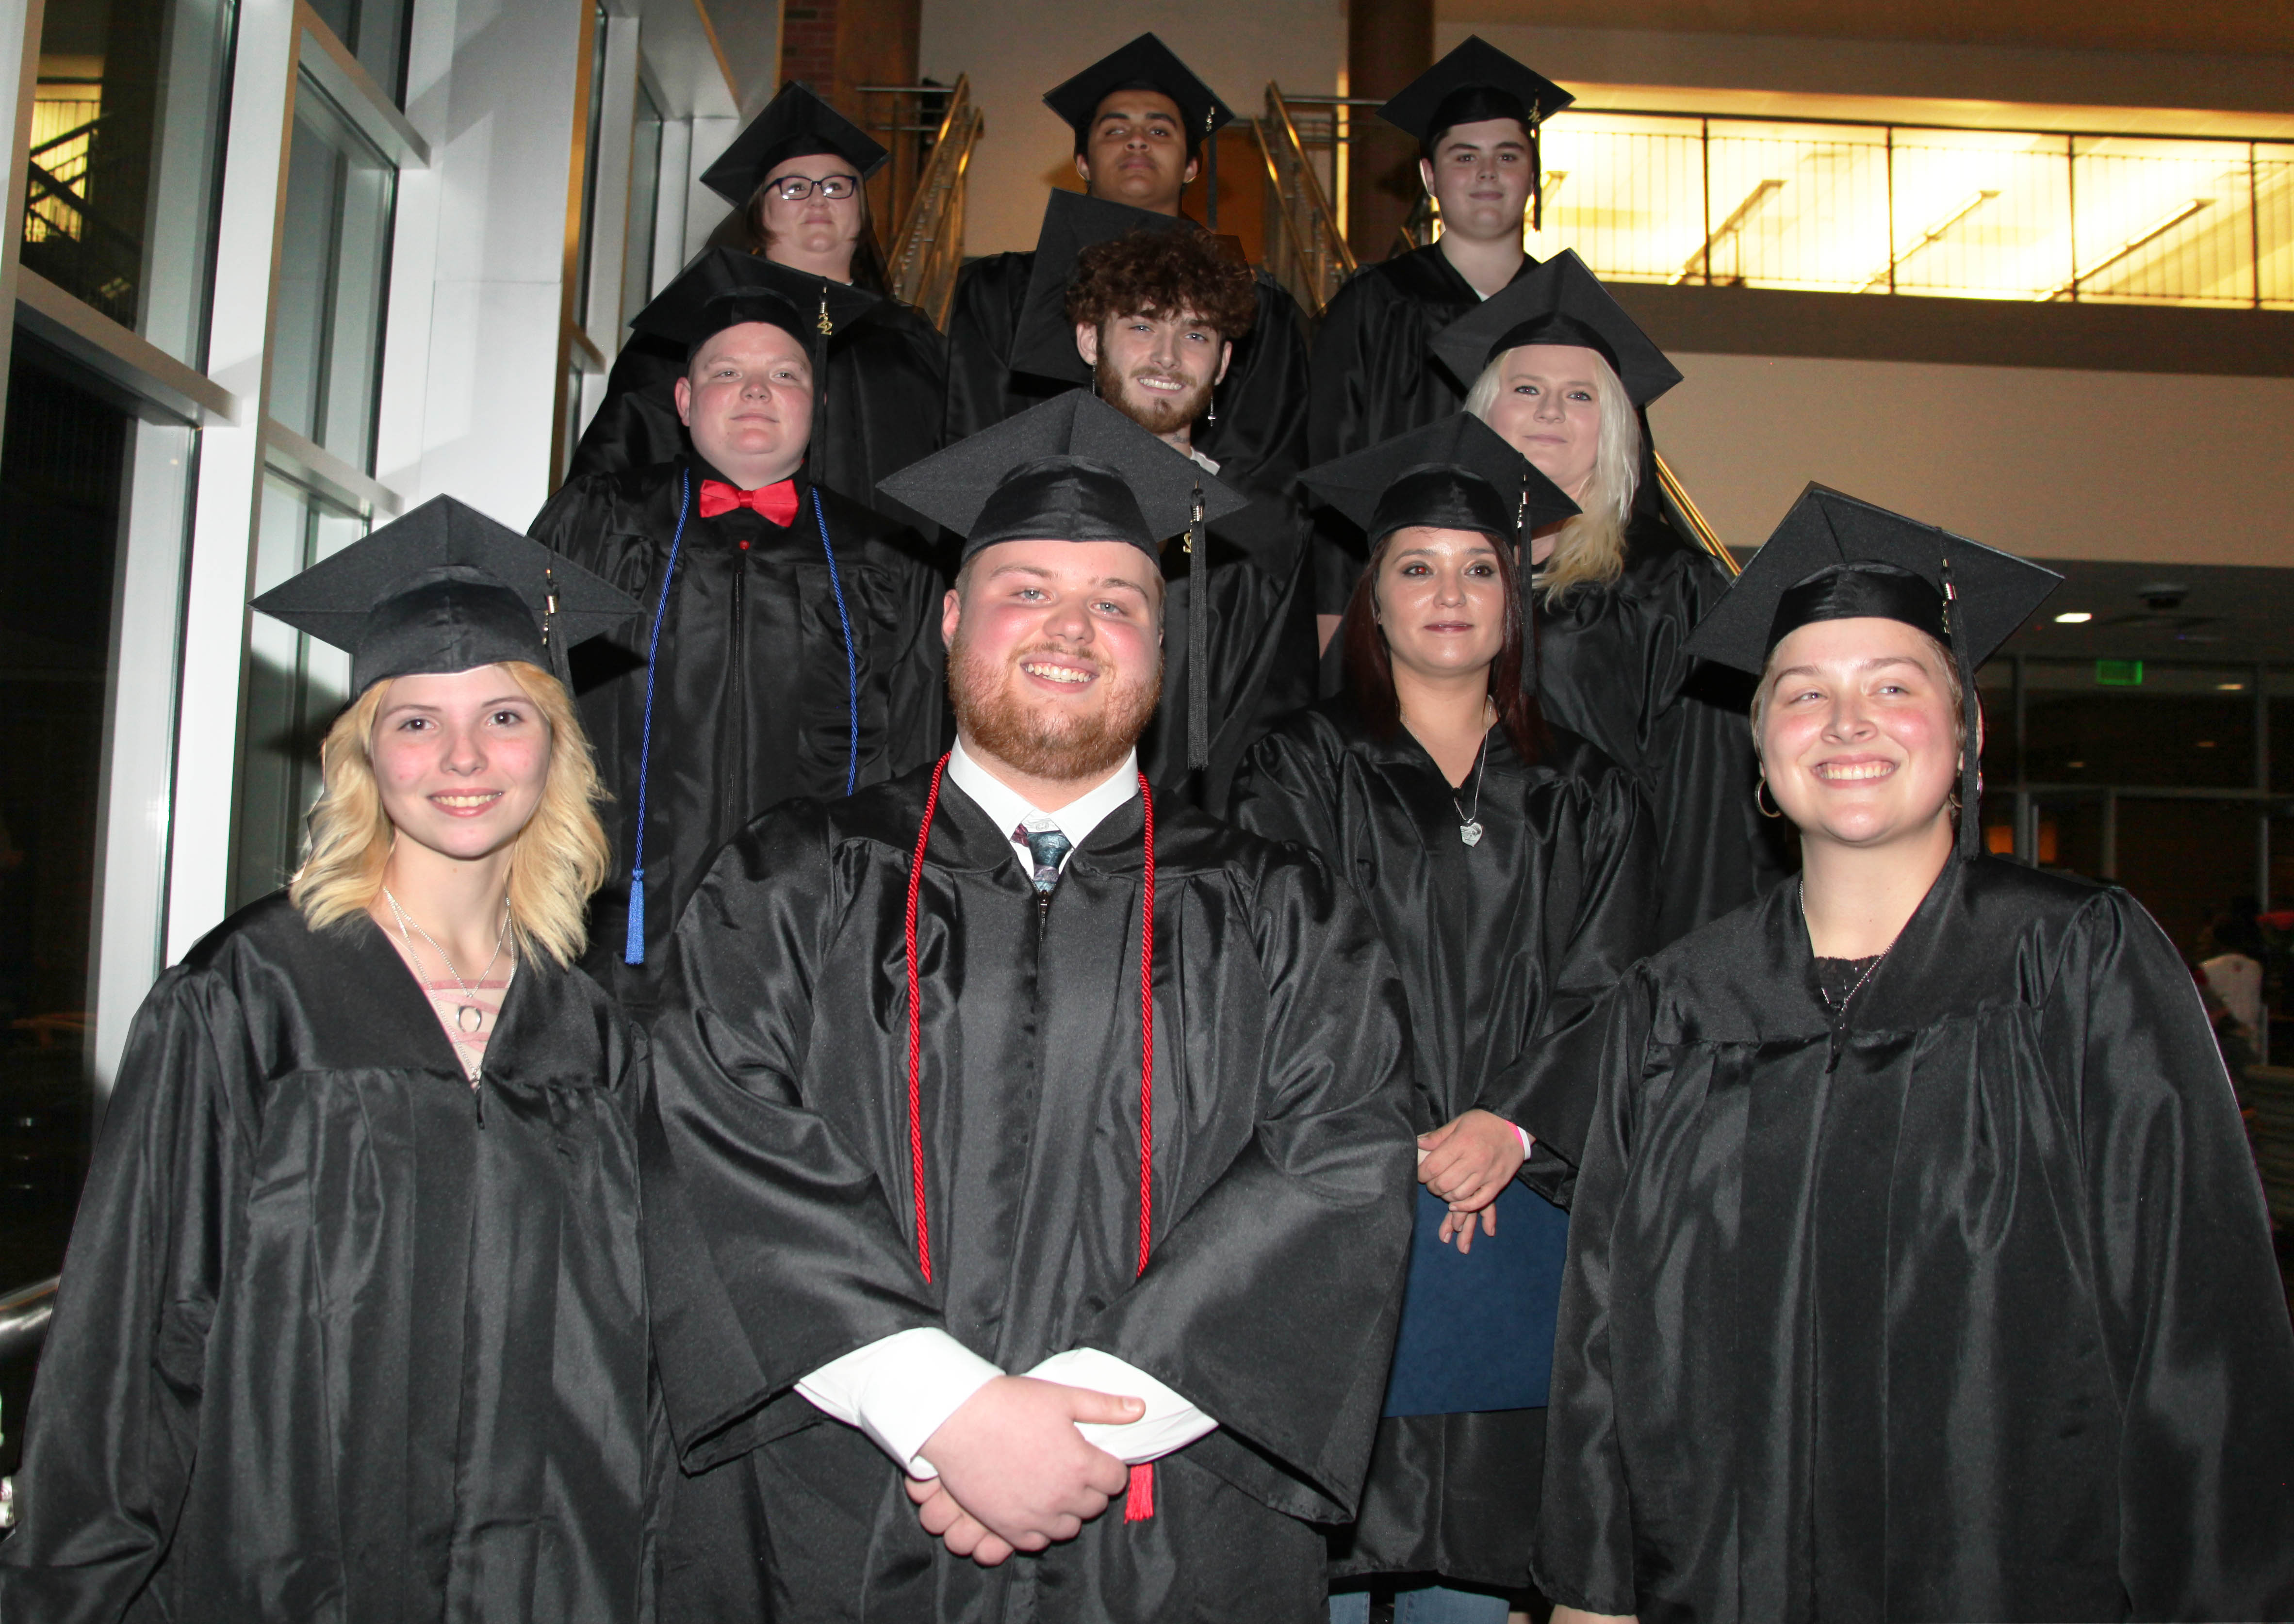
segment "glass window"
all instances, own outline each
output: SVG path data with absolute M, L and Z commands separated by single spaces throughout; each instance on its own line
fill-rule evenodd
M 241 906 L 280 888 L 299 861 L 305 815 L 320 787 L 319 749 L 326 730 L 348 698 L 349 656 L 264 615 L 250 616 L 244 740 L 234 833 L 232 906 Z M 266 591 L 365 533 L 366 521 L 273 473 L 264 482 L 255 559 L 255 594 Z
M 395 102 L 403 102 L 411 0 L 312 0 L 312 9 L 354 55 L 381 90 Z
M 2152 799 L 2129 795 L 2119 797 L 2117 809 L 2118 879 L 2144 904 L 2178 948 L 2190 954 L 2197 946 L 2201 930 L 2239 898 L 2256 896 L 2262 808 L 2253 803 Z
M 298 87 L 286 193 L 271 373 L 270 417 L 360 469 L 370 473 L 396 173 L 394 166 L 307 78 Z
M 0 711 L 7 717 L 14 759 L 38 767 L 0 775 L 0 1292 L 52 1275 L 60 1264 L 89 1146 L 94 949 L 110 675 L 114 662 L 115 601 L 123 547 L 122 496 L 132 419 L 58 358 L 20 330 L 11 361 L 4 446 L 0 446 Z
M 2029 659 L 2024 661 L 2025 728 L 2024 778 L 2038 784 L 2248 788 L 2255 784 L 2255 711 L 2251 668 L 2217 668 L 2135 661 L 2072 662 Z
M 53 0 L 45 7 L 28 155 L 20 263 L 181 361 L 202 366 L 232 16 L 230 0 Z
M 620 313 L 624 323 L 651 298 L 655 240 L 657 224 L 663 115 L 640 77 L 638 86 L 631 154 L 630 189 Z

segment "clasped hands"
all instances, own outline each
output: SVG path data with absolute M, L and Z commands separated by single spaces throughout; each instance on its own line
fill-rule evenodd
M 993 1567 L 1018 1551 L 1038 1551 L 1074 1537 L 1127 1487 L 1129 1469 L 1122 1460 L 1085 1441 L 1077 1424 L 1123 1425 L 1141 1420 L 1146 1410 L 1144 1401 L 1027 1376 L 1000 1376 L 987 1382 L 931 1435 L 921 1453 L 940 1474 L 936 1479 L 908 1478 L 906 1486 L 925 1531 L 940 1539 L 952 1554 Z
M 1491 1112 L 1476 1108 L 1418 1139 L 1418 1181 L 1450 1206 L 1438 1232 L 1444 1245 L 1454 1240 L 1461 1255 L 1469 1253 L 1478 1213 L 1482 1232 L 1494 1236 L 1496 1226 L 1494 1202 L 1526 1159 L 1521 1137 L 1512 1125 Z

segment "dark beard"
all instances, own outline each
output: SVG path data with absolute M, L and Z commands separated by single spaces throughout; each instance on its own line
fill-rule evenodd
M 1159 699 L 1161 675 L 1159 658 L 1150 676 L 1111 687 L 1098 714 L 1065 718 L 1032 708 L 1011 691 L 1011 675 L 1021 661 L 1036 654 L 1059 653 L 1052 646 L 1037 646 L 1015 655 L 1006 667 L 974 661 L 961 629 L 948 655 L 948 682 L 960 734 L 970 743 L 1028 776 L 1062 783 L 1101 778 L 1123 762 L 1152 717 Z
M 1125 388 L 1127 380 L 1114 370 L 1103 351 L 1094 368 L 1095 387 L 1102 399 L 1151 432 L 1160 436 L 1191 426 L 1208 410 L 1215 386 L 1208 382 L 1175 396 L 1137 399 Z

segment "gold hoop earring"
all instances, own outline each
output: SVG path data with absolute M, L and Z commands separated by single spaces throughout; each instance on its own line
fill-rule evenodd
M 1756 783 L 1755 800 L 1756 807 L 1764 816 L 1770 818 L 1779 818 L 1783 816 L 1780 808 L 1772 810 L 1773 797 L 1763 775 Z

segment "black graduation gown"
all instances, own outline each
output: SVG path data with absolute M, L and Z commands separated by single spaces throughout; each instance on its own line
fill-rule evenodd
M 1454 797 L 1436 766 L 1406 729 L 1379 742 L 1346 708 L 1333 703 L 1300 716 L 1254 750 L 1235 796 L 1235 821 L 1268 836 L 1298 840 L 1350 879 L 1398 962 L 1411 1004 L 1416 1057 L 1415 1126 L 1422 1133 L 1478 1107 L 1538 1133 L 1541 1124 L 1522 1084 L 1542 1044 L 1586 1021 L 1626 968 L 1648 950 L 1654 912 L 1654 840 L 1645 800 L 1633 780 L 1575 736 L 1554 728 L 1538 762 L 1525 767 L 1500 728 L 1492 728 L 1476 812 L 1485 834 L 1470 849 L 1460 841 Z M 1513 1589 L 1527 1585 L 1546 1419 L 1542 1406 L 1466 1413 L 1389 1415 L 1381 1420 L 1357 1521 L 1333 1542 L 1334 1575 L 1407 1571 Z M 1497 1236 L 1476 1236 L 1474 1255 L 1540 1242 L 1531 1230 L 1501 1221 Z M 1523 1181 L 1552 1191 L 1550 1156 L 1524 1167 Z M 1558 1268 L 1533 1317 L 1550 1328 Z
M 1308 441 L 1310 467 L 1336 459 L 1428 424 L 1460 409 L 1464 398 L 1443 369 L 1430 361 L 1430 342 L 1444 327 L 1476 309 L 1482 298 L 1435 243 L 1359 269 L 1332 297 L 1315 336 L 1312 353 Z M 1361 536 L 1324 538 L 1317 544 L 1316 609 L 1319 613 L 1341 614 L 1360 568 Z M 1330 513 L 1324 523 L 1344 526 L 1346 521 Z M 1517 278 L 1540 263 L 1527 257 Z
M 1215 393 L 1217 422 L 1195 425 L 1194 447 L 1220 464 L 1222 479 L 1253 498 L 1281 498 L 1306 461 L 1308 394 L 1307 345 L 1301 315 L 1290 296 L 1262 270 L 1257 274 L 1257 313 L 1252 331 L 1235 343 L 1226 376 Z M 1036 256 L 1032 250 L 990 256 L 966 264 L 959 274 L 948 325 L 948 436 L 951 442 L 1000 422 L 1077 386 L 1063 381 L 1010 371 L 1010 358 Z
M 663 1563 L 664 1610 L 683 1617 L 884 1620 L 1322 1620 L 1322 1542 L 1306 1522 L 1347 1515 L 1363 1474 L 1395 1321 L 1411 1180 L 1402 990 L 1369 919 L 1314 860 L 1179 808 L 1157 806 L 1153 1256 L 1136 1279 L 1142 803 L 1118 808 L 1074 854 L 1045 908 L 977 805 L 946 784 L 931 827 L 916 928 L 923 988 L 922 1108 L 933 1280 L 915 1263 L 908 1138 L 904 898 L 930 773 L 916 772 L 840 803 L 784 807 L 728 846 L 680 927 L 671 987 L 656 1027 L 659 1117 L 647 1125 L 650 1252 L 660 1372 L 684 1467 Z M 1078 1344 L 1104 1350 L 1164 1381 L 1221 1425 L 1155 1466 L 1155 1515 L 1130 1523 L 1115 1506 L 1070 1542 L 990 1570 L 952 1557 L 920 1530 L 897 1468 L 861 1432 L 826 1419 L 792 1389 L 805 1374 L 881 1336 L 935 1325 L 1010 1372 Z
M 565 485 L 535 519 L 531 533 L 636 597 L 645 611 L 620 632 L 573 651 L 579 708 L 613 800 L 600 810 L 616 854 L 614 875 L 592 903 L 589 969 L 635 1009 L 647 1006 L 678 916 L 720 846 L 761 812 L 792 797 L 842 795 L 936 757 L 942 744 L 945 657 L 940 626 L 944 581 L 902 530 L 858 505 L 824 492 L 821 508 L 834 550 L 834 579 L 803 475 L 797 476 L 801 507 L 785 529 L 744 508 L 703 520 L 696 496 L 706 466 L 683 459 L 636 475 L 590 475 Z M 647 657 L 687 471 L 696 492 L 659 637 L 645 805 L 645 964 L 624 964 L 641 762 L 646 751 Z M 858 692 L 857 768 L 850 694 Z
M 1682 940 L 1626 976 L 1608 1012 L 1599 1108 L 1577 1181 L 1553 1392 L 1538 1577 L 1555 1600 L 1664 1620 L 2269 1619 L 2294 1618 L 2294 1343 L 2241 1124 L 2187 968 L 2127 894 L 1987 858 L 1949 862 L 1834 1035 L 1817 996 L 1797 880 Z
M 941 449 L 946 372 L 946 342 L 921 311 L 888 299 L 830 342 L 826 369 L 828 386 L 825 482 L 831 490 L 906 524 L 911 516 L 875 492 L 876 483 Z M 590 475 L 628 475 L 678 459 L 690 449 L 674 403 L 673 384 L 686 371 L 683 350 L 660 337 L 636 333 L 624 345 L 608 374 L 606 396 L 575 448 L 567 482 Z
M 651 1502 L 668 1459 L 665 1432 L 648 1425 L 647 1353 L 632 1103 L 642 1043 L 586 976 L 529 961 L 513 977 L 487 1057 L 483 1113 L 425 997 L 383 934 L 364 917 L 313 935 L 281 892 L 229 919 L 160 978 L 134 1021 L 77 1222 L 32 1408 L 17 1532 L 0 1545 L 0 1612 L 13 1624 L 68 1620 L 585 1621 L 653 1616 Z
M 1750 900 L 1774 882 L 1784 868 L 1780 849 L 1753 801 L 1759 776 L 1744 705 L 1748 686 L 1690 659 L 1685 647 L 1695 624 L 1727 589 L 1729 580 L 1716 559 L 1680 538 L 1664 521 L 1644 509 L 1629 525 L 1623 573 L 1616 581 L 1543 599 L 1539 621 L 1540 705 L 1546 718 L 1583 736 L 1639 780 L 1655 811 L 1659 851 L 1658 942 L 1664 944 Z

